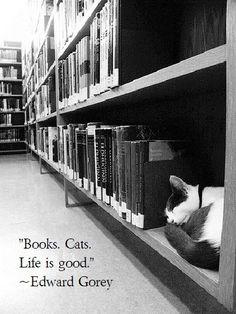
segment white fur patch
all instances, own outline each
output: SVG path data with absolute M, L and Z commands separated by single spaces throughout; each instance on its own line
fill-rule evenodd
M 202 207 L 208 206 L 209 204 L 213 203 L 217 200 L 224 198 L 224 187 L 207 187 L 203 189 L 202 194 Z
M 223 222 L 223 214 L 224 200 L 225 199 L 222 198 L 218 199 L 213 203 L 211 207 L 202 231 L 203 231 L 202 235 L 199 241 L 202 241 L 207 240 L 214 248 L 220 247 L 221 242 L 221 238 Z

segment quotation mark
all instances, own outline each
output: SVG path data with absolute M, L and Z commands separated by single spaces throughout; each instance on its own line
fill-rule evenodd
M 20 241 L 18 242 L 23 243 L 23 239 L 22 238 L 18 240 Z
M 94 260 L 94 258 L 92 257 L 90 257 L 90 262 L 93 262 Z

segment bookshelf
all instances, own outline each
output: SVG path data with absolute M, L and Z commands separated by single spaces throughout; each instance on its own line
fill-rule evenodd
M 0 98 L 0 154 L 17 153 L 21 153 L 26 151 L 24 128 L 24 112 L 22 106 L 22 88 L 21 69 L 22 65 L 21 60 L 21 48 L 17 42 L 15 47 L 9 46 L 7 45 L 0 47 L 0 67 L 1 71 L 0 82 L 1 85 Z
M 235 251 L 235 227 L 236 215 L 233 209 L 236 207 L 235 187 L 236 177 L 236 151 L 235 140 L 236 92 L 234 87 L 236 83 L 236 36 L 234 31 L 236 24 L 236 0 L 216 1 L 215 6 L 222 24 L 226 26 L 225 36 L 218 38 L 217 43 L 213 40 L 197 51 L 186 31 L 191 29 L 192 18 L 198 19 L 203 8 L 207 8 L 210 2 L 206 0 L 196 1 L 185 1 L 180 4 L 174 1 L 161 1 L 138 4 L 131 1 L 119 1 L 119 13 L 118 33 L 119 84 L 103 90 L 82 100 L 74 98 L 65 105 L 61 105 L 59 66 L 77 50 L 82 48 L 78 45 L 82 39 L 90 34 L 90 27 L 98 13 L 102 10 L 107 1 L 88 1 L 90 5 L 81 17 L 68 26 L 70 33 L 62 34 L 60 10 L 63 10 L 63 1 L 54 1 L 53 18 L 49 19 L 50 27 L 54 24 L 55 46 L 55 59 L 42 80 L 42 85 L 46 83 L 51 74 L 55 76 L 55 86 L 56 108 L 54 112 L 39 116 L 33 120 L 26 113 L 28 124 L 28 147 L 44 162 L 64 177 L 65 185 L 69 182 L 108 213 L 189 277 L 231 311 L 235 311 L 235 268 L 236 264 Z M 176 132 L 185 138 L 191 138 L 201 161 L 205 163 L 205 169 L 210 183 L 225 186 L 224 218 L 219 272 L 211 271 L 195 267 L 184 261 L 168 243 L 161 228 L 142 230 L 123 220 L 111 205 L 106 204 L 62 171 L 58 163 L 48 159 L 40 150 L 39 134 L 45 128 L 53 128 L 74 123 L 87 123 L 93 121 L 103 121 L 115 125 L 157 123 L 161 128 L 168 125 L 173 135 Z M 25 99 L 26 112 L 34 105 L 36 96 L 41 89 L 38 84 Z M 34 67 L 39 55 L 36 51 L 36 58 L 27 71 L 24 90 L 34 75 Z M 154 45 L 148 45 L 151 39 Z M 46 32 L 42 41 L 48 36 Z M 193 51 L 187 50 L 191 46 Z M 159 56 L 158 61 L 155 56 Z

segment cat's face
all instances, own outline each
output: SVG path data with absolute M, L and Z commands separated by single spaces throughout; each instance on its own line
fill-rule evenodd
M 170 182 L 172 193 L 168 200 L 166 205 L 165 214 L 167 218 L 168 223 L 172 223 L 180 225 L 187 222 L 192 212 L 193 212 L 199 208 L 199 203 L 200 203 L 198 190 L 198 186 L 193 186 L 186 183 L 178 177 L 174 176 L 170 176 Z

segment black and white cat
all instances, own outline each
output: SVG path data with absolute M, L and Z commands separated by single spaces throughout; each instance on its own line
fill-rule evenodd
M 202 190 L 202 199 L 199 195 L 199 186 L 190 185 L 186 183 L 178 177 L 174 176 L 170 176 L 170 181 L 172 193 L 167 202 L 165 212 L 168 222 L 165 228 L 165 233 L 168 240 L 172 246 L 176 249 L 180 256 L 187 260 L 190 263 L 196 266 L 204 268 L 215 269 L 219 268 L 219 253 L 220 249 L 223 220 L 224 187 L 207 187 Z

